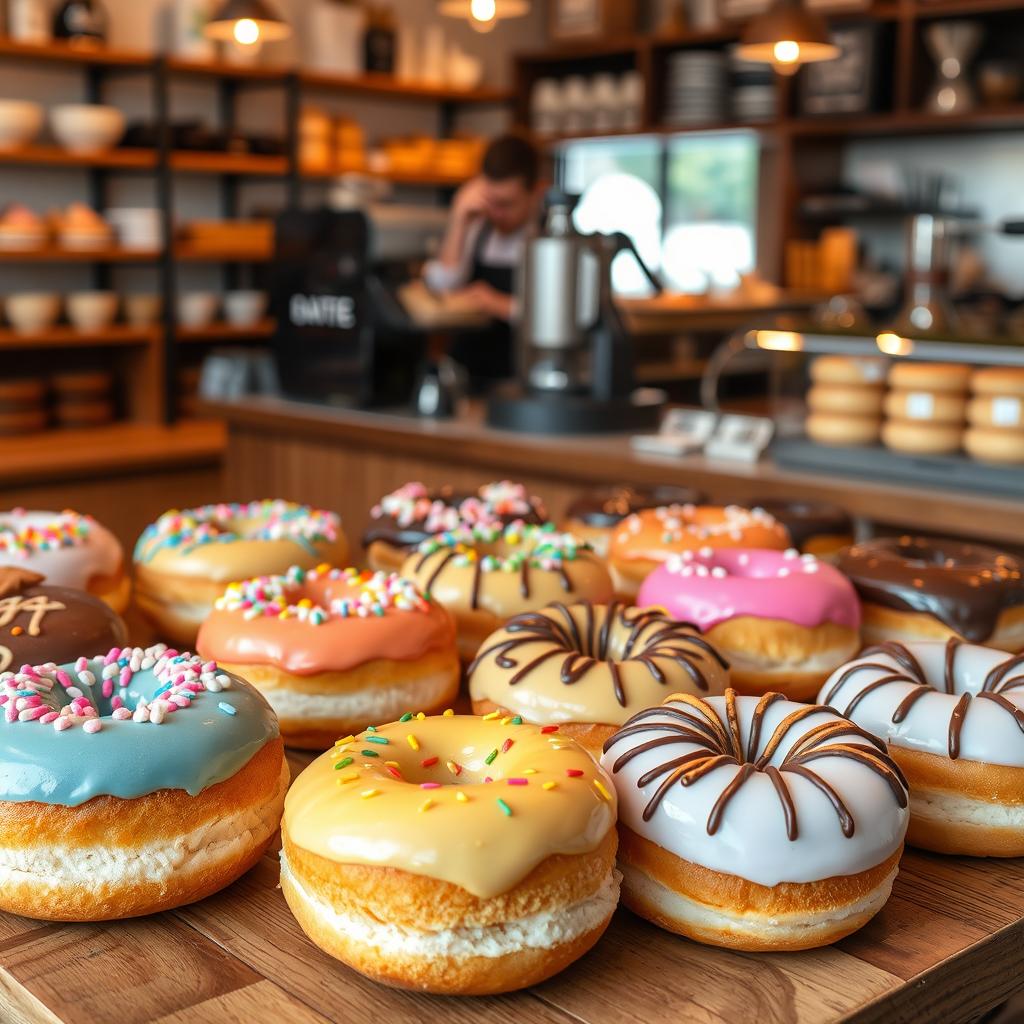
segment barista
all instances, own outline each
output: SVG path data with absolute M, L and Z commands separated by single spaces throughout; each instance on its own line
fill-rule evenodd
M 437 258 L 424 267 L 424 281 L 432 291 L 452 294 L 463 307 L 483 314 L 491 321 L 486 329 L 457 335 L 450 354 L 467 369 L 473 391 L 480 392 L 514 373 L 511 321 L 513 317 L 515 277 L 524 255 L 527 238 L 538 221 L 541 205 L 540 156 L 532 144 L 520 136 L 509 134 L 494 139 L 485 152 L 480 175 L 462 186 L 454 198 L 448 228 Z

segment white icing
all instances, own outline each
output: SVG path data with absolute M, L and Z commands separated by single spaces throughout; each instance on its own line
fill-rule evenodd
M 921 666 L 928 684 L 936 689 L 917 700 L 901 724 L 891 721 L 898 704 L 918 685 L 911 682 L 893 682 L 864 695 L 850 714 L 860 726 L 898 746 L 947 757 L 951 714 L 962 693 L 978 694 L 991 670 L 1011 657 L 1008 653 L 977 645 L 959 645 L 954 662 L 954 694 L 943 693 L 946 644 L 941 640 L 905 644 Z M 968 705 L 960 736 L 960 759 L 1024 768 L 1024 734 L 1012 715 L 991 700 L 974 698 Z M 851 675 L 829 699 L 830 705 L 843 713 L 861 692 L 880 677 L 905 670 L 889 654 L 873 654 L 856 659 L 835 671 L 819 692 L 819 701 L 825 701 L 841 677 L 856 665 L 880 665 L 884 668 L 865 668 Z M 1024 687 L 1006 689 L 1001 696 L 1024 711 Z M 1007 679 L 1024 674 L 1024 665 L 1009 673 Z
M 789 771 L 783 774 L 796 810 L 798 836 L 789 840 L 782 805 L 768 774 L 756 771 L 729 802 L 716 833 L 708 834 L 707 821 L 718 798 L 741 769 L 735 764 L 722 765 L 687 787 L 673 783 L 647 823 L 641 816 L 665 776 L 638 787 L 638 778 L 669 760 L 700 749 L 696 743 L 684 739 L 637 754 L 615 774 L 612 766 L 624 753 L 670 731 L 653 728 L 631 735 L 613 737 L 600 762 L 613 777 L 619 797 L 619 818 L 635 832 L 684 860 L 768 886 L 786 882 L 799 883 L 858 873 L 879 865 L 899 847 L 908 825 L 908 810 L 899 806 L 887 782 L 868 766 L 843 756 L 821 757 L 807 765 L 839 794 L 854 820 L 854 834 L 848 838 L 843 834 L 837 813 L 825 795 L 810 781 Z M 778 768 L 796 742 L 812 728 L 840 716 L 823 708 L 792 727 L 769 761 Z M 783 718 L 805 706 L 781 699 L 767 707 L 758 744 L 762 748 Z M 741 735 L 746 743 L 758 697 L 736 698 Z M 725 698 L 713 696 L 704 701 L 725 725 Z M 657 714 L 642 721 L 646 726 L 673 722 L 669 716 Z M 865 744 L 865 740 L 852 737 L 845 742 Z M 667 702 L 669 707 L 687 707 L 677 702 Z
M 120 545 L 108 530 L 93 520 L 88 520 L 88 532 L 83 543 L 47 550 L 20 551 L 0 549 L 0 566 L 12 566 L 29 570 L 45 576 L 47 584 L 87 590 L 89 581 L 96 576 L 114 576 L 122 567 L 123 557 Z M 64 517 L 64 512 L 14 510 L 0 513 L 0 531 L 5 527 L 12 528 L 16 533 L 28 527 L 43 529 Z

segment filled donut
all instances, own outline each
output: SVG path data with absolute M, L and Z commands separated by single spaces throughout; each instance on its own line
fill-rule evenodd
M 0 674 L 0 909 L 27 917 L 59 921 L 100 921 L 148 914 L 198 900 L 226 886 L 255 864 L 275 836 L 289 777 L 275 716 L 257 691 L 212 663 L 159 645 L 151 648 L 113 648 L 105 655 L 78 658 L 59 667 L 51 662 Z
M 16 509 L 0 513 L 0 566 L 24 569 L 44 577 L 49 585 L 85 590 L 104 601 L 120 615 L 125 611 L 129 603 L 130 589 L 123 550 L 112 533 L 89 516 L 70 511 L 56 512 Z
M 373 979 L 401 987 L 448 994 L 488 994 L 523 988 L 552 976 L 587 951 L 607 927 L 618 900 L 614 793 L 611 781 L 582 748 L 552 727 L 538 728 L 511 717 L 406 716 L 399 721 L 340 741 L 299 776 L 288 794 L 282 826 L 281 883 L 286 900 L 306 934 L 325 951 Z
M 605 565 L 584 542 L 570 534 L 559 533 L 551 523 L 539 526 L 517 522 L 503 528 L 478 525 L 428 539 L 404 564 L 401 575 L 412 580 L 420 591 L 446 607 L 455 617 L 460 655 L 467 662 L 472 661 L 484 640 L 505 621 L 522 612 L 539 609 L 553 601 L 606 603 L 612 599 L 612 584 Z
M 146 528 L 137 543 L 134 556 L 137 605 L 164 635 L 190 647 L 194 644 L 199 627 L 229 583 L 264 575 L 284 574 L 293 564 L 307 570 L 321 564 L 347 564 L 348 546 L 337 514 L 289 502 L 268 500 L 242 504 L 219 504 L 166 513 Z
M 891 753 L 911 784 L 911 817 L 908 840 L 911 844 L 944 853 L 1014 857 L 1024 855 L 1024 657 L 951 639 L 944 642 L 887 643 L 865 650 L 860 657 L 838 670 L 824 685 L 819 698 L 888 742 Z
M 724 696 L 703 699 L 681 694 L 635 716 L 606 743 L 602 763 L 614 779 L 620 804 L 620 865 L 624 905 L 662 927 L 707 944 L 753 951 L 808 949 L 834 942 L 864 925 L 887 901 L 897 870 L 908 819 L 907 782 L 879 739 L 829 708 L 791 703 L 778 693 L 746 698 L 728 690 Z
M 951 637 L 1012 652 L 1024 650 L 1024 568 L 1015 557 L 984 545 L 905 536 L 875 539 L 848 549 L 837 557 L 837 567 L 854 583 L 862 604 L 862 633 L 865 644 L 943 640 Z
M 671 557 L 643 582 L 637 600 L 639 607 L 663 607 L 673 619 L 694 623 L 730 662 L 732 683 L 739 693 L 761 694 L 773 690 L 795 700 L 812 700 L 831 671 L 855 655 L 860 647 L 860 610 L 856 592 L 848 580 L 829 564 L 791 549 L 784 552 L 763 549 L 705 548 Z
M 453 618 L 439 605 L 424 598 L 409 581 L 395 575 L 321 566 L 308 572 L 294 566 L 284 576 L 266 576 L 230 585 L 202 626 L 196 643 L 199 653 L 248 680 L 262 692 L 278 716 L 287 745 L 325 750 L 339 734 L 358 732 L 372 722 L 397 718 L 409 705 L 439 712 L 449 706 L 459 690 L 460 670 Z
M 729 683 L 729 664 L 690 622 L 677 622 L 659 610 L 582 602 L 570 605 L 560 603 L 515 617 L 486 640 L 468 671 L 469 690 L 475 713 L 517 714 L 530 722 L 543 725 L 556 724 L 598 757 L 605 740 L 633 714 L 674 692 L 686 691 L 700 695 L 721 694 Z

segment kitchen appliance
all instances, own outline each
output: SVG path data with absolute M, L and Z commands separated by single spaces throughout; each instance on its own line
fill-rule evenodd
M 572 214 L 578 198 L 553 188 L 547 197 L 545 226 L 528 244 L 520 277 L 516 356 L 518 379 L 498 389 L 488 403 L 488 423 L 499 428 L 540 433 L 589 433 L 648 430 L 656 425 L 667 396 L 657 389 L 635 389 L 632 346 L 612 293 L 611 264 L 619 252 L 630 251 L 658 292 L 662 287 L 641 260 L 631 240 L 623 234 L 582 234 L 574 228 Z
M 928 50 L 936 65 L 936 79 L 926 104 L 929 111 L 944 115 L 965 113 L 976 105 L 975 95 L 968 70 L 968 65 L 980 48 L 984 33 L 980 23 L 971 21 L 952 20 L 932 22 L 927 26 L 924 37 Z

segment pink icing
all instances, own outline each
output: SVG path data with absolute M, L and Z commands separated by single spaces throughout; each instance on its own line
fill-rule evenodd
M 852 583 L 834 567 L 809 555 L 801 555 L 793 549 L 784 552 L 762 549 L 728 548 L 716 549 L 704 548 L 672 557 L 647 576 L 639 591 L 637 606 L 662 606 L 676 620 L 692 622 L 705 631 L 724 621 L 741 616 L 785 620 L 811 629 L 828 621 L 855 629 L 860 626 L 860 607 Z

